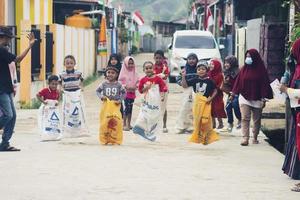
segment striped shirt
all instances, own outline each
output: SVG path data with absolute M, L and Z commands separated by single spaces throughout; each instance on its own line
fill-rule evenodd
M 59 75 L 60 81 L 62 85 L 64 91 L 75 91 L 80 89 L 80 84 L 83 80 L 82 73 L 76 70 L 73 70 L 69 71 L 65 70 Z

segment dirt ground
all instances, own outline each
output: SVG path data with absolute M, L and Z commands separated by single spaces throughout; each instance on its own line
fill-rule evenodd
M 299 194 L 290 191 L 290 188 L 297 182 L 290 179 L 282 173 L 281 168 L 284 157 L 264 141 L 265 137 L 261 134 L 260 138 L 261 144 L 242 148 L 239 144 L 241 139 L 239 130 L 232 133 L 222 132 L 220 141 L 207 146 L 187 143 L 189 134 L 177 135 L 173 133 L 181 98 L 181 89 L 175 85 L 171 85 L 168 105 L 169 117 L 168 121 L 169 133 L 159 133 L 157 142 L 151 143 L 129 132 L 124 132 L 124 143 L 120 146 L 103 146 L 98 143 L 99 116 L 100 102 L 94 93 L 101 79 L 85 88 L 84 92 L 89 129 L 92 137 L 76 139 L 67 139 L 57 142 L 40 142 L 37 127 L 37 110 L 18 110 L 18 118 L 16 130 L 12 141 L 13 145 L 23 150 L 17 153 L 0 153 L 0 200 L 66 200 L 133 199 L 186 199 L 204 200 L 225 199 L 274 200 L 299 199 Z M 137 56 L 140 71 L 142 61 L 152 59 L 152 55 L 144 54 Z M 138 99 L 134 108 L 134 117 L 137 117 L 139 101 Z

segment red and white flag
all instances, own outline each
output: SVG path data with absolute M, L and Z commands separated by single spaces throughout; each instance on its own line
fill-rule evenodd
M 219 30 L 222 31 L 223 31 L 223 20 L 221 15 L 221 11 L 219 9 L 218 20 Z
M 206 18 L 204 26 L 205 30 L 208 31 L 210 26 L 214 25 L 214 21 L 212 13 L 209 7 L 207 7 L 206 16 Z
M 191 13 L 191 20 L 194 24 L 195 23 L 197 15 L 197 11 L 195 3 L 193 3 Z
M 140 25 L 144 25 L 144 20 L 140 12 L 138 11 L 136 11 L 134 12 L 132 17 L 135 22 L 139 25 L 142 26 Z

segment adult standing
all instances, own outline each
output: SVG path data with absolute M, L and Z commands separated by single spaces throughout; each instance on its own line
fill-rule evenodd
M 21 62 L 25 57 L 32 47 L 36 40 L 35 39 L 32 33 L 27 36 L 29 40 L 29 46 L 18 56 L 12 54 L 8 51 L 11 41 L 11 39 L 15 37 L 12 33 L 9 28 L 5 27 L 0 27 L 0 106 L 2 110 L 3 114 L 0 118 L 0 128 L 3 128 L 2 142 L 0 144 L 0 151 L 20 151 L 20 149 L 10 146 L 9 140 L 10 140 L 14 131 L 15 124 L 16 120 L 16 112 L 13 101 L 14 91 L 13 84 L 10 72 L 9 64 L 13 62 Z
M 241 143 L 242 146 L 248 146 L 249 142 L 250 130 L 250 126 L 251 115 L 252 113 L 253 124 L 254 122 L 253 131 L 253 144 L 258 144 L 259 142 L 257 138 L 261 127 L 261 121 L 262 111 L 265 106 L 266 99 L 273 99 L 273 94 L 272 90 L 270 86 L 270 82 L 266 68 L 263 61 L 260 56 L 256 49 L 249 49 L 246 53 L 245 63 L 238 75 L 233 88 L 232 93 L 232 98 L 236 95 L 240 95 L 239 100 L 241 106 L 242 122 L 242 126 L 243 140 Z
M 285 154 L 285 160 L 282 168 L 285 174 L 296 180 L 300 180 L 300 131 L 298 126 L 300 119 L 300 106 L 299 106 L 292 109 L 292 113 L 290 121 L 289 135 L 287 148 Z M 290 82 L 290 89 L 288 89 L 284 86 L 281 86 L 281 91 L 286 92 L 291 100 L 299 99 L 300 79 L 300 38 L 294 42 L 292 47 L 291 54 L 294 58 L 297 63 L 294 74 L 292 75 L 292 79 Z M 298 190 L 300 192 L 300 184 L 297 184 Z M 297 148 L 297 144 L 299 145 Z

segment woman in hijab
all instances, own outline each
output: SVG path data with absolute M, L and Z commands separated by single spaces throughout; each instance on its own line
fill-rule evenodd
M 261 121 L 262 111 L 265 106 L 266 99 L 273 99 L 273 94 L 272 90 L 270 86 L 270 82 L 266 68 L 263 61 L 260 56 L 256 49 L 251 49 L 246 52 L 245 58 L 245 63 L 238 75 L 233 88 L 231 100 L 235 95 L 239 95 L 239 102 L 241 106 L 242 122 L 242 126 L 243 140 L 241 143 L 242 146 L 248 146 L 249 142 L 251 113 L 253 120 L 254 125 L 253 128 L 253 144 L 258 144 L 259 142 L 257 138 L 261 127 Z
M 289 135 L 287 148 L 285 154 L 285 160 L 282 168 L 285 174 L 296 180 L 300 180 L 300 129 L 296 125 L 300 123 L 300 106 L 295 106 L 297 107 L 292 108 L 292 113 L 290 121 L 289 130 Z M 292 79 L 290 82 L 290 89 L 283 85 L 280 87 L 281 91 L 287 93 L 291 102 L 294 101 L 298 101 L 298 105 L 300 105 L 299 94 L 300 96 L 300 38 L 294 42 L 291 52 L 291 55 L 297 63 L 295 70 L 293 74 L 291 74 Z M 300 192 L 300 182 L 291 190 L 295 191 Z
M 228 119 L 228 126 L 227 128 L 228 132 L 232 132 L 234 119 L 233 114 L 233 110 L 235 115 L 238 120 L 236 128 L 239 129 L 241 128 L 241 115 L 239 103 L 238 96 L 234 96 L 232 99 L 234 100 L 230 100 L 230 95 L 231 97 L 233 87 L 239 72 L 239 66 L 238 61 L 236 57 L 231 55 L 232 56 L 228 56 L 225 58 L 224 67 L 224 83 L 222 87 L 222 91 L 226 93 L 228 96 L 227 102 L 225 107 Z
M 216 59 L 212 59 L 210 62 L 210 70 L 208 74 L 209 78 L 214 81 L 215 84 L 217 89 L 217 94 L 215 98 L 213 99 L 212 104 L 212 110 L 213 124 L 213 128 L 216 128 L 216 117 L 219 123 L 217 129 L 221 129 L 224 127 L 222 118 L 226 118 L 227 117 L 224 109 L 223 95 L 223 91 L 221 89 L 222 84 L 223 86 L 224 78 L 222 72 L 222 68 L 221 63 L 220 61 Z

